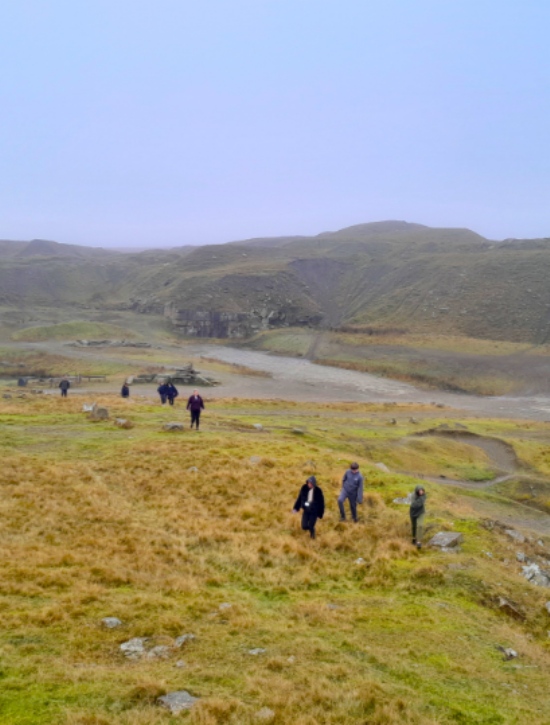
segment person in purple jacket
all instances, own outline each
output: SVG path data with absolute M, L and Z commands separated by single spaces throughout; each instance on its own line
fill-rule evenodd
M 193 394 L 189 397 L 187 405 L 187 410 L 189 410 L 191 414 L 191 429 L 193 428 L 193 424 L 196 424 L 196 430 L 199 430 L 200 417 L 201 411 L 205 408 L 203 400 L 201 396 L 199 395 L 198 390 L 194 390 Z

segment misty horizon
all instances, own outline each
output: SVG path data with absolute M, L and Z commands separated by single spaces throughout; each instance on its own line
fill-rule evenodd
M 86 246 L 153 248 L 213 244 L 262 236 L 311 235 L 375 219 L 413 219 L 434 227 L 471 229 L 489 239 L 540 238 L 550 234 L 550 153 L 546 139 L 550 118 L 550 98 L 544 92 L 550 68 L 546 31 L 550 23 L 550 7 L 531 0 L 521 4 L 483 3 L 438 4 L 425 0 L 383 5 L 327 0 L 319 3 L 206 1 L 200 5 L 167 0 L 158 8 L 128 2 L 79 4 L 55 0 L 47 5 L 19 3 L 4 7 L 0 29 L 0 96 L 3 118 L 0 152 L 4 173 L 0 180 L 0 237 L 7 239 L 47 239 Z

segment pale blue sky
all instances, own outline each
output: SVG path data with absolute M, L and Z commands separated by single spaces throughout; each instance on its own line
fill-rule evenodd
M 255 236 L 316 233 L 366 221 L 402 219 L 438 226 L 466 226 L 492 238 L 550 236 L 550 1 L 541 0 L 166 0 L 18 0 L 0 5 L 0 239 L 45 238 L 90 245 L 170 245 L 226 241 Z

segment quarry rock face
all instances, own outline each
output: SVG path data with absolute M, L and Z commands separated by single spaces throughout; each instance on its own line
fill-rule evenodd
M 463 537 L 461 533 L 455 532 L 439 532 L 429 541 L 429 546 L 430 546 L 442 549 L 446 549 L 453 548 L 463 541 Z
M 177 715 L 183 711 L 191 709 L 198 700 L 200 698 L 192 697 L 187 691 L 183 690 L 169 693 L 157 699 L 157 703 L 161 706 L 169 710 L 173 715 Z
M 168 318 L 174 326 L 178 328 L 186 335 L 195 337 L 226 338 L 245 338 L 251 336 L 257 332 L 274 327 L 281 327 L 293 324 L 300 325 L 317 324 L 323 315 L 305 313 L 297 316 L 292 310 L 279 305 L 269 304 L 255 308 L 247 312 L 241 312 L 194 310 L 179 308 L 176 302 L 171 301 L 166 304 L 164 310 L 164 316 Z

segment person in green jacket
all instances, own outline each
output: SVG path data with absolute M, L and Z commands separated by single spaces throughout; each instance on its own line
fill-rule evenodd
M 425 509 L 426 493 L 424 487 L 419 485 L 415 489 L 412 495 L 412 499 L 410 507 L 410 516 L 412 527 L 412 542 L 419 550 L 422 546 L 421 541 L 423 532 L 425 513 Z

